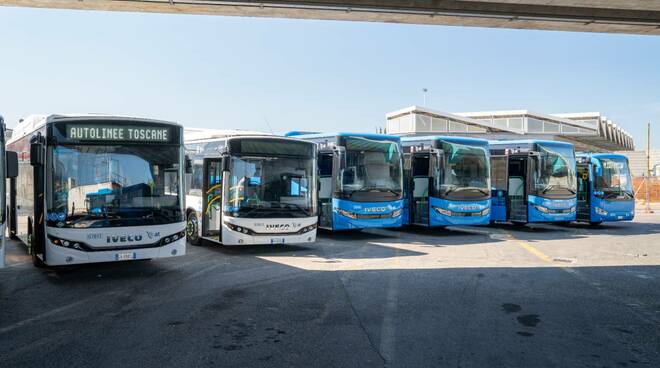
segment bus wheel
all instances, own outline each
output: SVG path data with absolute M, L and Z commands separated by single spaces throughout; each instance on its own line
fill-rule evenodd
M 187 217 L 186 230 L 186 239 L 189 244 L 196 246 L 200 245 L 200 242 L 198 230 L 198 222 L 196 214 L 194 212 L 190 212 Z
M 38 257 L 37 256 L 35 251 L 33 247 L 33 236 L 30 232 L 28 235 L 28 248 L 31 254 L 32 262 L 35 267 L 40 268 L 45 268 L 46 264 Z

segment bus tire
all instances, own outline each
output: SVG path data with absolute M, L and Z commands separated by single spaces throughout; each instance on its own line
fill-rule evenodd
M 187 216 L 186 227 L 186 240 L 188 244 L 195 246 L 202 245 L 199 237 L 199 226 L 197 217 L 194 211 L 190 211 Z

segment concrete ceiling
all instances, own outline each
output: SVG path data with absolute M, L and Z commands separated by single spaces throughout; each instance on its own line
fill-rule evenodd
M 445 1 L 441 0 L 287 0 L 273 1 L 157 0 L 0 0 L 0 6 L 11 6 L 118 11 L 171 13 L 286 18 L 366 21 L 399 23 L 428 24 L 572 31 L 660 35 L 660 0 L 482 0 L 478 1 L 462 0 Z

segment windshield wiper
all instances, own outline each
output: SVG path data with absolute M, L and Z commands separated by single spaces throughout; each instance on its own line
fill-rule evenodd
M 453 192 L 457 191 L 458 192 L 464 191 L 471 190 L 477 191 L 485 195 L 489 195 L 491 193 L 486 189 L 474 187 L 463 187 L 455 186 L 446 190 L 444 194 L 446 195 Z
M 541 193 L 544 194 L 545 194 L 549 191 L 556 188 L 563 189 L 571 193 L 571 194 L 575 194 L 577 193 L 573 190 L 569 188 L 563 187 L 560 185 L 555 184 L 551 184 L 544 188 Z
M 391 193 L 397 196 L 400 194 L 393 189 L 378 187 L 366 187 L 361 191 L 372 192 L 378 192 Z

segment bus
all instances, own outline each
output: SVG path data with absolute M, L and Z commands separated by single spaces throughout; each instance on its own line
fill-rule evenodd
M 6 147 L 18 153 L 18 176 L 13 184 L 10 212 L 10 233 L 26 244 L 34 265 L 38 267 L 148 259 L 183 255 L 185 251 L 185 221 L 182 189 L 184 165 L 184 155 L 181 126 L 174 123 L 156 120 L 95 114 L 73 114 L 69 115 L 34 115 L 21 120 Z
M 317 156 L 316 146 L 310 142 L 258 132 L 186 129 L 185 134 L 186 150 L 192 162 L 192 174 L 186 178 L 186 193 L 187 239 L 191 245 L 200 245 L 202 241 L 226 245 L 285 244 L 315 243 L 318 217 L 317 204 Z
M 354 133 L 311 133 L 291 132 L 286 134 L 310 141 L 318 144 L 319 190 L 319 204 L 320 210 L 319 227 L 330 230 L 355 230 L 369 228 L 394 228 L 401 227 L 403 223 L 403 188 L 402 151 L 400 137 L 378 134 Z
M 578 153 L 577 158 L 577 221 L 589 223 L 594 225 L 611 221 L 630 221 L 634 219 L 635 211 L 635 201 L 631 175 L 627 157 L 621 154 L 605 153 Z
M 491 163 L 491 222 L 508 222 L 521 224 L 545 222 L 567 223 L 576 219 L 577 192 L 576 175 L 576 162 L 573 144 L 563 142 L 539 140 L 519 140 L 517 141 L 490 141 Z
M 443 136 L 429 136 L 425 137 L 403 137 L 402 142 L 404 154 L 404 180 L 405 195 L 404 224 L 432 227 L 444 226 L 479 225 L 487 225 L 490 221 L 491 194 L 490 177 L 490 157 L 488 141 L 484 139 Z
M 7 206 L 7 179 L 12 180 L 17 176 L 17 157 L 15 152 L 7 151 L 5 149 L 6 134 L 4 119 L 0 114 L 0 268 L 5 267 L 5 248 L 6 250 L 5 239 L 6 225 L 8 221 Z

